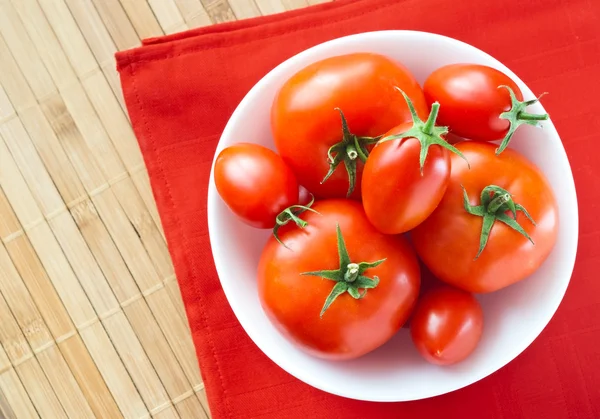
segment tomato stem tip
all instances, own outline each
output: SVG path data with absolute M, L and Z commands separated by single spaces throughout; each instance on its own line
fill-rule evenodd
M 423 176 L 425 163 L 428 153 L 429 148 L 433 145 L 437 145 L 447 149 L 456 154 L 465 160 L 470 169 L 470 164 L 462 152 L 452 145 L 451 145 L 443 138 L 448 132 L 448 127 L 443 127 L 435 125 L 440 106 L 438 102 L 432 104 L 430 113 L 426 122 L 423 122 L 418 115 L 411 100 L 400 88 L 395 87 L 403 96 L 406 102 L 412 117 L 412 127 L 404 133 L 388 136 L 382 139 L 381 142 L 409 138 L 416 138 L 419 142 L 421 146 L 419 161 L 421 175 Z
M 320 313 L 321 318 L 335 300 L 341 295 L 347 292 L 355 299 L 361 299 L 365 297 L 367 290 L 377 287 L 380 279 L 376 276 L 370 278 L 362 274 L 368 269 L 377 267 L 387 259 L 383 259 L 373 262 L 367 262 L 355 263 L 351 262 L 344 240 L 339 224 L 336 225 L 337 246 L 339 257 L 339 268 L 335 270 L 325 270 L 306 272 L 299 274 L 306 276 L 316 276 L 336 282 L 326 300 Z
M 510 96 L 511 102 L 511 109 L 499 115 L 500 118 L 509 121 L 509 129 L 496 151 L 496 155 L 498 155 L 504 151 L 507 147 L 518 127 L 525 124 L 542 128 L 540 121 L 548 120 L 549 116 L 547 113 L 543 114 L 534 114 L 526 112 L 525 110 L 527 106 L 537 103 L 546 93 L 542 93 L 541 95 L 534 99 L 526 101 L 519 101 L 514 92 L 509 86 L 501 85 L 497 88 L 503 88 L 507 90 Z
M 273 229 L 272 233 L 275 239 L 282 245 L 288 249 L 291 250 L 287 245 L 282 242 L 278 234 L 279 228 L 287 224 L 292 220 L 298 227 L 302 229 L 306 227 L 308 223 L 300 218 L 299 219 L 299 215 L 306 211 L 310 211 L 319 214 L 318 212 L 311 208 L 315 200 L 313 195 L 311 193 L 311 201 L 307 204 L 305 206 L 301 205 L 293 205 L 285 209 L 280 213 L 278 215 L 275 220 L 275 225 Z
M 350 197 L 354 191 L 356 182 L 357 162 L 357 157 L 364 164 L 367 160 L 369 153 L 367 146 L 375 143 L 382 137 L 362 137 L 352 134 L 349 129 L 347 121 L 343 112 L 340 108 L 333 108 L 340 113 L 342 128 L 342 140 L 329 148 L 327 154 L 329 169 L 322 181 L 319 183 L 324 184 L 335 171 L 342 161 L 347 172 L 349 185 L 346 197 Z
M 496 221 L 500 221 L 525 237 L 533 244 L 535 244 L 533 240 L 517 221 L 517 211 L 522 212 L 531 223 L 535 226 L 537 225 L 525 208 L 519 204 L 515 203 L 510 193 L 506 190 L 498 186 L 490 185 L 484 188 L 481 193 L 480 198 L 481 204 L 478 206 L 471 205 L 469 199 L 466 189 L 461 185 L 463 192 L 463 204 L 466 211 L 470 214 L 484 218 L 483 219 L 478 253 L 475 258 L 476 261 L 483 251 L 487 244 L 492 228 Z M 511 217 L 506 213 L 510 211 Z

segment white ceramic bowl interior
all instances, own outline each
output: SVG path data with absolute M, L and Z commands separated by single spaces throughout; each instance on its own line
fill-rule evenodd
M 576 194 L 570 166 L 559 136 L 552 123 L 548 121 L 543 123 L 543 130 L 526 125 L 518 130 L 510 145 L 539 166 L 552 184 L 559 201 L 560 224 L 557 244 L 548 259 L 535 274 L 523 281 L 498 292 L 478 297 L 483 306 L 485 318 L 484 332 L 478 348 L 468 359 L 453 367 L 438 367 L 425 362 L 414 348 L 407 330 L 403 329 L 389 342 L 379 349 L 359 359 L 346 362 L 325 361 L 309 356 L 288 342 L 271 324 L 262 310 L 258 296 L 255 275 L 260 252 L 271 231 L 256 230 L 238 221 L 218 196 L 211 173 L 208 200 L 208 218 L 210 237 L 215 264 L 226 296 L 241 325 L 260 349 L 279 366 L 302 381 L 327 392 L 355 399 L 375 401 L 405 401 L 435 396 L 455 390 L 475 382 L 504 366 L 530 345 L 548 323 L 559 305 L 568 285 L 574 265 L 578 235 L 578 216 Z M 293 74 L 309 64 L 327 57 L 356 52 L 371 52 L 383 54 L 406 65 L 421 84 L 432 71 L 441 66 L 461 62 L 479 63 L 497 68 L 512 77 L 523 91 L 525 99 L 534 98 L 534 94 L 516 75 L 496 59 L 474 47 L 456 40 L 435 34 L 410 31 L 380 31 L 349 36 L 318 45 L 295 56 L 278 66 L 257 83 L 241 102 L 230 119 L 219 142 L 217 153 L 228 146 L 241 141 L 258 143 L 274 149 L 269 120 L 270 106 L 278 88 Z M 539 103 L 530 108 L 532 112 L 546 112 Z

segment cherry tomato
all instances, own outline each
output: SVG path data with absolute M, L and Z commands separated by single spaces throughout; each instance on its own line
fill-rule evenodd
M 214 173 L 215 184 L 218 192 L 230 209 L 242 220 L 249 225 L 260 228 L 274 228 L 276 218 L 283 210 L 297 203 L 299 198 L 299 186 L 292 171 L 276 153 L 265 147 L 256 144 L 244 143 L 239 143 L 226 148 L 220 152 L 215 162 Z
M 375 142 L 373 138 L 381 135 L 396 125 L 412 119 L 406 103 L 394 88 L 399 87 L 413 100 L 415 107 L 421 116 L 426 117 L 427 107 L 421 87 L 405 67 L 383 56 L 369 53 L 356 53 L 328 58 L 310 65 L 293 75 L 281 88 L 277 94 L 271 109 L 271 125 L 275 143 L 280 154 L 296 175 L 299 182 L 318 198 L 346 197 L 349 193 L 352 198 L 360 199 L 360 182 L 362 166 L 368 155 L 371 144 Z
M 359 202 L 343 199 L 316 201 L 312 208 L 319 213 L 306 212 L 301 216 L 308 224 L 303 230 L 291 224 L 282 227 L 278 233 L 285 247 L 271 237 L 262 253 L 258 269 L 258 285 L 260 300 L 265 312 L 278 330 L 295 344 L 312 355 L 333 360 L 352 359 L 368 353 L 388 341 L 406 321 L 417 300 L 420 281 L 419 265 L 414 252 L 404 237 L 384 235 L 376 230 L 368 221 Z
M 449 365 L 462 361 L 471 354 L 479 342 L 483 331 L 483 312 L 479 303 L 470 293 L 447 286 L 443 286 L 434 289 L 425 294 L 420 300 L 411 319 L 410 331 L 413 342 L 420 353 L 429 362 L 440 365 Z
M 447 190 L 436 210 L 422 223 L 411 232 L 413 243 L 418 254 L 435 276 L 445 282 L 467 291 L 481 293 L 495 291 L 522 280 L 537 270 L 550 253 L 556 241 L 558 224 L 558 207 L 551 187 L 539 169 L 522 155 L 511 149 L 507 149 L 500 155 L 496 157 L 494 144 L 467 141 L 456 145 L 470 163 L 470 167 L 457 155 L 451 154 L 451 174 Z
M 435 127 L 435 120 L 440 105 L 434 104 L 427 122 L 421 121 L 415 113 L 412 122 L 399 125 L 385 134 L 383 139 L 373 150 L 364 168 L 362 183 L 362 199 L 366 214 L 373 225 L 380 231 L 387 234 L 399 234 L 409 231 L 425 220 L 435 209 L 444 195 L 450 175 L 450 158 L 448 150 L 461 154 L 455 148 L 447 143 L 443 138 L 448 130 L 444 127 Z M 406 99 L 412 109 L 410 99 Z
M 549 119 L 547 114 L 538 115 L 525 112 L 526 107 L 538 101 L 538 99 L 523 102 L 523 95 L 516 83 L 509 77 L 500 71 L 487 66 L 474 64 L 454 64 L 442 67 L 433 72 L 426 80 L 424 84 L 424 92 L 428 104 L 438 101 L 441 107 L 438 119 L 438 123 L 449 127 L 451 132 L 468 139 L 487 141 L 503 140 L 499 148 L 499 153 L 505 149 L 515 130 L 522 124 L 539 125 L 539 121 Z

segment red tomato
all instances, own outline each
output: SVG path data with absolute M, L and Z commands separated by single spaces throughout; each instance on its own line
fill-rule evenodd
M 538 125 L 541 120 L 549 119 L 547 114 L 539 115 L 529 113 L 525 111 L 526 107 L 538 101 L 538 99 L 523 102 L 522 92 L 513 80 L 505 74 L 488 66 L 473 64 L 454 64 L 442 67 L 433 72 L 424 83 L 424 91 L 428 104 L 438 101 L 441 107 L 438 119 L 438 123 L 449 127 L 451 132 L 463 137 L 475 140 L 486 141 L 503 140 L 498 152 L 504 151 L 517 127 L 523 124 Z
M 450 365 L 461 361 L 471 354 L 479 342 L 483 329 L 483 312 L 479 303 L 470 293 L 447 286 L 443 286 L 432 290 L 425 294 L 419 302 L 412 317 L 410 329 L 412 339 L 416 347 L 425 359 L 434 364 L 443 365 Z
M 357 358 L 381 346 L 395 334 L 407 319 L 417 299 L 420 280 L 419 265 L 413 250 L 403 236 L 390 236 L 380 233 L 369 223 L 360 204 L 354 200 L 334 199 L 315 202 L 313 209 L 319 213 L 305 212 L 302 217 L 309 223 L 303 230 L 289 224 L 279 229 L 279 236 L 289 249 L 281 245 L 272 237 L 265 246 L 258 266 L 258 286 L 261 303 L 270 320 L 291 341 L 309 353 L 322 358 L 337 360 Z
M 285 83 L 277 94 L 271 109 L 271 125 L 276 146 L 282 157 L 295 173 L 299 182 L 318 198 L 345 197 L 350 192 L 353 198 L 360 199 L 360 181 L 363 161 L 367 156 L 374 137 L 379 136 L 398 124 L 411 120 L 410 113 L 403 98 L 394 88 L 399 87 L 412 99 L 420 115 L 426 117 L 427 105 L 421 88 L 413 76 L 401 65 L 383 56 L 369 53 L 357 53 L 329 58 L 310 65 L 298 72 Z M 336 109 L 342 111 L 347 122 L 347 129 L 343 129 L 340 113 Z M 331 167 L 335 169 L 329 178 L 323 182 Z M 329 150 L 333 163 L 328 159 Z
M 387 234 L 399 234 L 409 231 L 425 220 L 436 208 L 445 192 L 450 175 L 450 158 L 448 150 L 461 154 L 444 140 L 447 128 L 435 126 L 435 120 L 440 105 L 434 104 L 427 122 L 421 121 L 415 113 L 412 122 L 402 124 L 389 131 L 373 150 L 364 168 L 362 183 L 362 199 L 366 214 L 373 225 L 380 231 Z M 410 99 L 405 98 L 411 107 Z
M 418 254 L 434 275 L 443 281 L 468 291 L 482 293 L 495 291 L 519 281 L 533 273 L 546 259 L 556 242 L 558 223 L 558 208 L 552 189 L 545 177 L 536 166 L 514 150 L 508 149 L 499 156 L 495 156 L 495 148 L 493 144 L 468 141 L 456 145 L 471 165 L 470 171 L 461 157 L 451 154 L 451 174 L 447 190 L 438 207 L 427 219 L 412 231 L 412 240 Z
M 260 228 L 272 228 L 279 213 L 291 206 L 297 204 L 299 197 L 299 186 L 292 171 L 275 152 L 260 145 L 245 143 L 241 143 L 225 148 L 217 157 L 214 169 L 214 177 L 217 190 L 221 197 L 233 212 L 249 225 Z

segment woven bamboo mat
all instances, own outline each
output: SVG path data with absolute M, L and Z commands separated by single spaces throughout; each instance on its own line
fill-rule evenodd
M 140 45 L 140 38 L 158 36 L 219 22 L 279 12 L 324 0 L 0 0 L 0 239 L 0 418 L 205 418 L 210 416 L 181 299 L 142 159 L 124 108 L 113 56 L 116 51 Z

